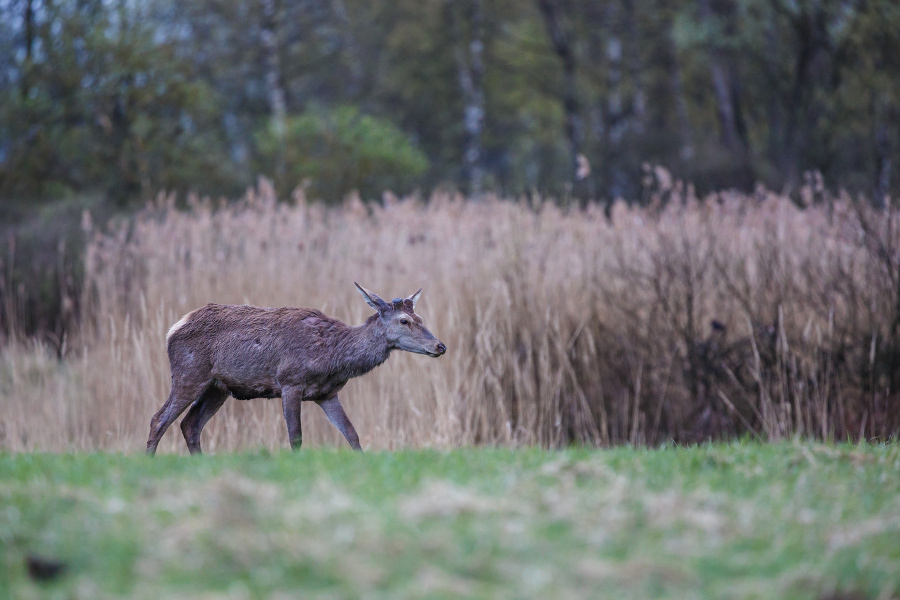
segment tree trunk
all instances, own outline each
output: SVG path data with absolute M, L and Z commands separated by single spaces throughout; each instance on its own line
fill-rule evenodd
M 784 159 L 782 165 L 782 177 L 790 182 L 800 181 L 801 157 L 806 154 L 819 118 L 819 108 L 815 92 L 817 88 L 830 94 L 834 92 L 833 83 L 829 85 L 829 70 L 828 65 L 832 64 L 833 40 L 829 27 L 827 11 L 817 3 L 802 3 L 794 10 L 782 6 L 780 10 L 786 17 L 796 37 L 796 43 L 792 82 L 789 95 L 786 99 L 784 131 L 782 143 L 784 150 Z
M 278 147 L 275 169 L 277 179 L 281 182 L 285 173 L 284 142 L 286 130 L 286 107 L 285 92 L 282 84 L 281 69 L 277 36 L 278 16 L 278 11 L 275 0 L 261 0 L 263 16 L 260 42 L 264 53 L 265 67 L 265 80 L 271 119 L 272 131 L 276 138 Z
M 608 67 L 606 74 L 606 93 L 602 109 L 604 123 L 605 159 L 603 165 L 606 194 L 610 200 L 627 196 L 628 175 L 623 167 L 622 145 L 627 132 L 627 119 L 623 85 L 623 46 L 621 38 L 612 32 L 618 31 L 620 27 L 612 26 L 604 44 L 604 57 Z M 611 2 L 605 6 L 605 17 L 608 23 L 612 24 L 620 22 L 617 3 Z
M 445 6 L 447 10 L 450 24 L 454 31 L 454 38 L 459 41 L 454 50 L 454 54 L 460 87 L 463 95 L 465 139 L 463 157 L 463 177 L 467 184 L 469 193 L 477 199 L 483 191 L 483 180 L 484 174 L 482 136 L 485 111 L 483 49 L 484 51 L 484 20 L 482 0 L 464 0 L 462 24 L 454 9 L 460 4 L 452 0 L 447 0 Z
M 880 100 L 881 106 L 874 111 L 875 119 L 875 130 L 874 134 L 876 165 L 876 178 L 874 194 L 874 202 L 876 206 L 883 207 L 887 198 L 891 192 L 891 181 L 893 162 L 894 146 L 891 133 L 895 112 L 888 100 Z
M 332 11 L 337 21 L 342 29 L 341 38 L 349 68 L 348 95 L 352 98 L 356 98 L 362 93 L 365 77 L 363 64 L 348 15 L 343 0 L 332 0 Z
M 672 60 L 669 73 L 670 83 L 674 97 L 675 109 L 679 132 L 680 143 L 679 156 L 682 161 L 688 162 L 694 157 L 694 144 L 688 109 L 688 103 L 684 87 L 684 83 L 675 43 L 669 28 L 668 39 Z
M 578 157 L 581 152 L 583 137 L 583 128 L 580 117 L 576 88 L 576 58 L 572 45 L 571 14 L 565 14 L 572 11 L 569 3 L 564 0 L 537 0 L 545 27 L 555 52 L 562 62 L 563 75 L 562 90 L 566 135 L 571 154 L 570 159 L 571 167 L 569 177 L 574 181 L 578 166 Z
M 713 90 L 716 101 L 717 118 L 719 125 L 720 140 L 723 146 L 733 152 L 742 154 L 746 149 L 747 140 L 732 68 L 718 47 L 713 42 L 709 49 L 709 67 Z M 724 19 L 728 24 L 724 33 L 733 28 L 733 22 L 734 15 L 722 10 L 714 10 L 710 0 L 700 0 L 699 4 L 702 18 L 711 24 L 716 19 Z
M 31 70 L 33 57 L 33 51 L 35 36 L 35 29 L 33 0 L 26 0 L 24 11 L 24 44 L 25 56 L 20 83 L 20 93 L 22 100 L 26 100 L 30 91 Z
M 791 21 L 798 39 L 798 46 L 795 59 L 794 74 L 789 100 L 782 144 L 784 149 L 784 159 L 782 165 L 782 177 L 788 181 L 794 182 L 799 181 L 799 155 L 803 142 L 803 132 L 801 126 L 801 114 L 807 109 L 808 91 L 807 75 L 813 52 L 812 41 L 812 32 L 806 15 L 802 14 Z
M 636 14 L 636 9 L 633 0 L 623 0 L 624 18 L 624 26 L 626 43 L 624 57 L 632 89 L 631 93 L 630 104 L 631 109 L 628 121 L 628 128 L 632 134 L 642 134 L 646 123 L 647 107 L 647 98 L 644 90 L 643 79 L 645 67 L 641 60 L 641 43 Z

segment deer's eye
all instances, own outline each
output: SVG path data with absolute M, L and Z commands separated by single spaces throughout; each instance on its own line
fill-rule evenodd
M 402 318 L 398 321 L 403 325 L 409 325 L 409 320 L 406 318 Z

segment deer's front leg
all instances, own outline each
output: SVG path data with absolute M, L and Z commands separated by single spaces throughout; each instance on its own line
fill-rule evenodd
M 289 440 L 292 449 L 296 450 L 300 448 L 302 444 L 301 413 L 301 406 L 302 394 L 298 388 L 287 387 L 282 390 L 282 396 L 283 412 L 287 428 Z
M 328 400 L 316 402 L 324 411 L 330 421 L 344 436 L 350 445 L 354 450 L 361 451 L 358 435 L 340 403 L 337 394 Z

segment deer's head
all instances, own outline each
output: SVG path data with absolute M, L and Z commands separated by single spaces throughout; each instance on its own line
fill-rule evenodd
M 415 311 L 415 305 L 422 292 L 421 288 L 406 299 L 396 298 L 389 303 L 380 298 L 377 294 L 355 283 L 355 285 L 369 305 L 377 312 L 386 331 L 386 337 L 390 348 L 428 355 L 434 357 L 442 356 L 446 351 L 446 346 L 438 340 L 424 327 L 422 318 Z

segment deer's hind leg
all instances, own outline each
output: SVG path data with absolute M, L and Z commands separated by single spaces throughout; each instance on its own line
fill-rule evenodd
M 198 400 L 193 404 L 181 423 L 181 429 L 189 450 L 191 454 L 202 454 L 200 441 L 202 429 L 212 417 L 221 407 L 227 399 L 229 393 L 227 389 L 217 382 L 213 382 L 204 391 Z
M 150 430 L 146 448 L 146 453 L 151 455 L 155 454 L 159 441 L 173 421 L 190 405 L 201 398 L 205 391 L 214 381 L 210 380 L 185 380 L 185 378 L 177 378 L 173 376 L 172 388 L 168 399 L 152 418 Z

